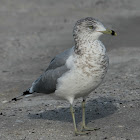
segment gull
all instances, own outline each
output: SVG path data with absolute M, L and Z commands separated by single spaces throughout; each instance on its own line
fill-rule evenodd
M 75 135 L 79 135 L 86 134 L 90 131 L 95 129 L 87 128 L 85 121 L 85 103 L 87 96 L 101 84 L 107 72 L 109 64 L 109 59 L 106 53 L 105 47 L 99 39 L 102 34 L 109 34 L 114 36 L 117 35 L 115 31 L 111 30 L 105 28 L 102 23 L 95 19 L 91 17 L 87 17 L 77 21 L 73 29 L 73 36 L 75 44 L 73 47 L 55 56 L 51 61 L 45 72 L 35 81 L 33 82 L 31 87 L 20 96 L 36 93 L 40 93 L 53 94 L 62 99 L 67 100 L 70 104 L 70 109 L 72 116 L 74 127 Z M 74 111 L 73 104 L 74 100 L 81 97 L 83 98 L 82 103 L 82 129 L 78 131 L 76 124 Z M 17 98 L 13 98 L 13 100 L 17 100 Z

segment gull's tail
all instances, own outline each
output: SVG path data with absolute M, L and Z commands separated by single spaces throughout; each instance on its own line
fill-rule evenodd
M 12 99 L 11 101 L 15 101 L 20 100 L 22 96 L 30 95 L 34 93 L 35 92 L 32 92 L 30 88 L 29 89 L 25 91 L 20 95 Z
M 31 87 L 25 91 L 20 95 L 12 99 L 11 101 L 15 101 L 20 100 L 22 96 L 26 96 L 26 97 L 31 95 L 32 94 L 36 92 L 34 89 L 34 87 L 35 87 L 37 82 L 39 81 L 41 77 L 40 77 L 34 82 L 33 82 Z

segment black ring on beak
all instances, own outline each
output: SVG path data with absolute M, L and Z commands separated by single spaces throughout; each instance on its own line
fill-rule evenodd
M 115 31 L 111 30 L 113 32 L 110 34 L 114 36 L 115 35 Z

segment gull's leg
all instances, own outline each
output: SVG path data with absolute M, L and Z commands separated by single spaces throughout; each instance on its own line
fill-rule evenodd
M 82 104 L 82 131 L 93 131 L 97 129 L 91 128 L 86 127 L 85 120 L 85 99 L 83 99 Z
M 75 112 L 72 105 L 70 105 L 70 110 L 72 115 L 74 127 L 75 133 L 75 135 L 83 135 L 88 134 L 88 132 L 84 132 L 78 131 L 76 125 L 75 116 L 74 112 Z

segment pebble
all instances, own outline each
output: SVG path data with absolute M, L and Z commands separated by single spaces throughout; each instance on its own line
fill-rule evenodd
M 3 101 L 1 102 L 3 103 L 7 103 L 9 101 L 5 100 Z

